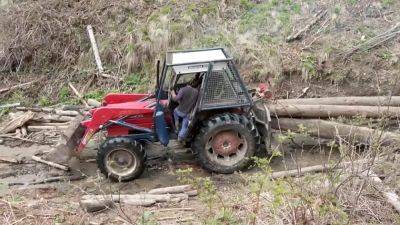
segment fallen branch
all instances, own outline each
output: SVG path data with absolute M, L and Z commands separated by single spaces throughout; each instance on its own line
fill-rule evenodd
M 39 81 L 40 79 L 37 80 L 28 82 L 21 84 L 16 85 L 11 87 L 0 89 L 0 94 L 10 91 L 20 88 L 27 86 L 28 86 Z
M 325 164 L 312 166 L 304 167 L 296 169 L 283 171 L 274 172 L 271 174 L 271 178 L 274 179 L 288 177 L 298 176 L 302 176 L 305 174 L 312 173 L 323 172 L 336 169 L 342 169 L 347 167 L 351 165 L 357 165 L 369 163 L 373 162 L 375 163 L 380 162 L 384 160 L 383 158 L 379 158 L 374 160 L 369 159 L 365 159 L 357 160 L 350 162 L 344 162 L 336 164 L 328 165 Z
M 29 182 L 26 183 L 22 182 L 14 182 L 8 183 L 8 186 L 25 185 L 33 185 L 49 183 L 63 181 L 75 181 L 80 180 L 85 178 L 86 176 L 79 174 L 81 175 L 65 176 L 61 176 L 45 178 L 37 181 Z
M 16 164 L 20 163 L 18 160 L 13 158 L 0 156 L 0 161 L 8 163 Z
M 301 38 L 307 31 L 311 29 L 311 27 L 315 25 L 322 17 L 326 15 L 327 11 L 328 10 L 322 11 L 322 10 L 320 11 L 314 15 L 314 18 L 311 22 L 294 34 L 289 35 L 286 39 L 287 42 L 290 42 Z
M 364 177 L 378 185 L 378 190 L 383 194 L 389 204 L 392 205 L 395 210 L 399 213 L 400 213 L 400 199 L 396 192 L 392 190 L 386 186 L 384 186 L 382 181 L 376 174 L 371 171 L 367 171 L 363 173 L 363 175 Z
M 35 161 L 51 166 L 55 168 L 62 169 L 60 170 L 68 171 L 69 169 L 68 167 L 63 165 L 48 161 L 44 160 L 39 157 L 35 156 L 32 156 L 32 159 Z
M 19 140 L 27 142 L 39 144 L 44 145 L 51 145 L 55 143 L 45 142 L 37 141 L 25 138 L 13 136 L 11 135 L 0 135 L 1 138 L 6 138 Z
M 71 82 L 68 82 L 68 84 L 71 89 L 78 98 L 85 106 L 86 107 L 90 107 L 86 101 L 83 97 L 72 84 Z
M 376 36 L 356 46 L 351 49 L 346 51 L 340 55 L 344 55 L 346 59 L 347 58 L 351 56 L 353 54 L 357 52 L 364 52 L 383 44 L 384 43 L 394 38 L 398 35 L 400 34 L 400 23 L 397 23 L 397 24 L 383 33 Z

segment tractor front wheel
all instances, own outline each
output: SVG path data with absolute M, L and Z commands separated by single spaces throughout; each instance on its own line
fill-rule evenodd
M 232 173 L 235 171 L 245 169 L 249 165 L 252 156 L 254 156 L 256 145 L 259 140 L 259 135 L 257 130 L 252 121 L 242 115 L 226 113 L 228 114 L 219 115 L 207 121 L 200 130 L 199 134 L 195 137 L 195 141 L 193 145 L 194 150 L 197 155 L 200 164 L 206 169 L 213 172 L 224 173 Z
M 133 180 L 141 175 L 144 169 L 144 153 L 143 146 L 139 142 L 132 140 L 128 138 L 112 138 L 107 140 L 101 145 L 99 150 L 97 154 L 97 161 L 98 167 L 102 173 L 112 180 L 122 182 Z

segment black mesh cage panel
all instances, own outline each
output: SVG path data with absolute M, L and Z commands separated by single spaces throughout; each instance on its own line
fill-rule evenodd
M 211 71 L 206 81 L 202 103 L 202 109 L 206 109 L 230 106 L 249 105 L 250 102 L 245 92 L 246 90 L 241 84 L 233 66 L 230 61 L 223 69 L 216 68 Z

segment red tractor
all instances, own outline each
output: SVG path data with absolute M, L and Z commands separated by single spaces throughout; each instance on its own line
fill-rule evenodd
M 157 87 L 154 94 L 109 94 L 104 98 L 102 106 L 90 110 L 78 128 L 70 136 L 67 145 L 78 153 L 82 151 L 93 135 L 102 130 L 106 131 L 107 138 L 101 145 L 97 154 L 97 163 L 101 172 L 111 179 L 119 181 L 128 181 L 140 176 L 144 169 L 146 156 L 146 144 L 159 141 L 162 145 L 167 146 L 170 140 L 177 137 L 172 113 L 177 104 L 171 100 L 171 90 L 177 91 L 196 77 L 200 80 L 197 101 L 189 117 L 189 127 L 185 142 L 190 145 L 200 164 L 207 170 L 220 173 L 229 173 L 246 168 L 257 149 L 265 149 L 269 142 L 270 134 L 269 123 L 270 119 L 268 110 L 254 110 L 254 102 L 249 92 L 241 79 L 232 59 L 222 48 L 167 52 L 161 72 L 159 73 L 159 63 L 157 67 Z

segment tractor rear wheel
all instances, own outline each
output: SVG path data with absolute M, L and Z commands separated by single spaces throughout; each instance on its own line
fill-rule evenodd
M 205 122 L 199 133 L 195 138 L 193 145 L 194 150 L 197 155 L 199 162 L 204 168 L 213 172 L 224 173 L 232 173 L 235 171 L 245 169 L 249 165 L 251 158 L 255 154 L 256 146 L 259 141 L 259 134 L 253 122 L 243 115 L 226 113 L 212 118 Z
M 103 174 L 109 178 L 115 181 L 129 181 L 134 179 L 140 176 L 144 169 L 144 163 L 145 159 L 143 147 L 139 142 L 132 140 L 128 138 L 112 138 L 107 140 L 101 145 L 99 150 L 97 154 L 97 161 L 98 167 Z

